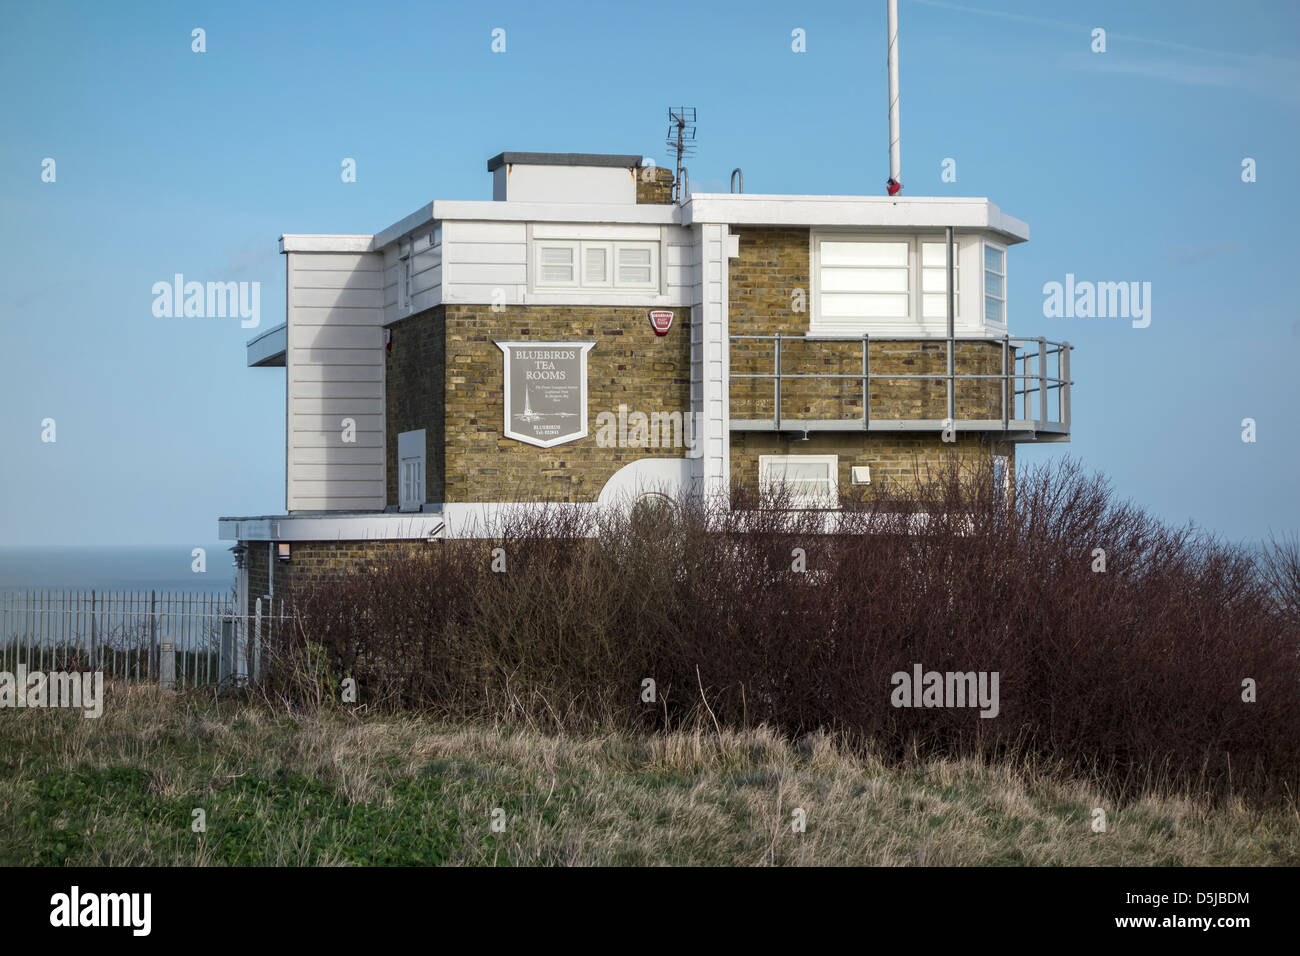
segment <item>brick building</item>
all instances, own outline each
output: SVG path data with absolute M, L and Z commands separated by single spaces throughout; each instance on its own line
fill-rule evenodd
M 832 508 L 853 485 L 886 482 L 905 487 L 922 470 L 950 459 L 985 460 L 1009 481 L 1016 443 L 1069 440 L 1069 345 L 1009 337 L 1006 278 L 1011 247 L 1028 239 L 1028 227 L 985 199 L 687 193 L 677 197 L 672 173 L 629 155 L 502 153 L 487 162 L 494 183 L 491 201 L 436 200 L 375 235 L 283 235 L 287 274 L 287 321 L 248 343 L 248 365 L 286 371 L 286 511 L 282 515 L 220 519 L 220 536 L 238 543 L 241 588 L 250 600 L 306 576 L 340 570 L 392 549 L 425 547 L 431 539 L 480 535 L 502 508 L 556 501 L 623 508 L 647 493 L 700 495 L 725 504 L 785 488 L 796 507 Z

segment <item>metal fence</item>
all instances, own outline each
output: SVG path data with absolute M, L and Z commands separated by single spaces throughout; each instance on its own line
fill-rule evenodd
M 207 684 L 239 684 L 257 676 L 261 664 L 259 651 L 285 620 L 283 601 L 276 602 L 275 612 L 259 598 L 251 615 L 240 610 L 231 596 L 192 592 L 140 591 L 69 591 L 33 590 L 0 594 L 0 670 L 14 672 L 20 664 L 30 671 L 101 671 L 109 677 L 161 682 L 165 687 L 189 687 Z
M 1032 433 L 1040 440 L 1052 440 L 1053 436 L 1069 437 L 1071 417 L 1070 343 L 1037 338 L 1021 338 L 1005 335 L 1000 338 L 919 340 L 914 336 L 839 336 L 775 334 L 730 334 L 730 341 L 762 340 L 771 344 L 771 372 L 730 372 L 731 380 L 772 381 L 772 417 L 731 417 L 732 430 L 793 431 L 879 430 L 884 431 L 941 431 L 953 425 L 960 431 L 988 431 Z M 871 343 L 936 342 L 947 345 L 950 359 L 959 345 L 980 341 L 1000 348 L 999 371 L 957 373 L 951 360 L 946 371 L 892 370 L 876 374 L 869 363 Z M 870 382 L 906 380 L 943 382 L 946 394 L 946 418 L 879 418 L 872 414 Z M 800 419 L 782 415 L 782 384 L 808 380 L 832 380 L 844 383 L 845 394 L 856 394 L 861 404 L 862 416 L 851 419 Z M 783 365 L 783 344 L 853 343 L 860 348 L 860 370 L 851 373 L 795 372 Z M 956 416 L 957 389 L 965 383 L 998 385 L 998 418 L 961 419 Z M 814 359 L 826 358 L 813 352 Z

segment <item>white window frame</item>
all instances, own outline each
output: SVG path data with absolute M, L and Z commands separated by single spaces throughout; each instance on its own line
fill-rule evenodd
M 532 243 L 532 274 L 529 281 L 532 290 L 543 293 L 567 291 L 586 292 L 620 292 L 629 293 L 648 292 L 657 296 L 662 294 L 663 278 L 661 268 L 661 240 L 636 240 L 533 238 Z M 571 248 L 574 262 L 574 279 L 570 282 L 558 282 L 544 279 L 542 273 L 543 250 L 557 247 Z M 645 283 L 623 282 L 619 276 L 619 262 L 622 253 L 634 249 L 643 249 L 649 252 L 649 277 Z M 596 248 L 604 250 L 606 258 L 606 273 L 603 281 L 589 281 L 586 276 L 587 251 Z
M 615 284 L 615 260 L 616 254 L 615 243 L 611 241 L 585 241 L 580 243 L 581 265 L 582 272 L 579 284 L 582 289 L 606 289 L 613 288 Z M 588 253 L 597 249 L 603 251 L 605 256 L 605 271 L 603 280 L 595 281 L 588 278 L 587 271 L 587 263 Z
M 898 234 L 839 231 L 832 229 L 812 229 L 810 233 L 810 269 L 811 301 L 809 305 L 809 336 L 839 336 L 869 334 L 908 335 L 917 332 L 922 336 L 941 336 L 945 333 L 946 301 L 943 315 L 925 316 L 924 296 L 947 293 L 925 293 L 924 245 L 946 246 L 946 238 L 941 234 L 926 232 Z M 822 314 L 822 244 L 828 242 L 869 242 L 902 243 L 908 245 L 907 286 L 907 314 L 903 316 L 855 319 L 853 325 L 834 326 L 827 323 Z M 954 321 L 959 330 L 964 323 L 966 331 L 980 330 L 981 321 L 962 320 L 963 277 L 962 260 L 967 251 L 974 255 L 972 248 L 980 239 L 968 235 L 964 245 L 962 235 L 954 236 Z M 983 284 L 973 286 L 982 296 Z M 968 275 L 965 284 L 969 289 L 972 285 Z
M 413 262 L 414 258 L 413 249 L 408 246 L 406 251 L 399 256 L 398 284 L 399 310 L 409 312 L 412 307 Z
M 828 487 L 820 493 L 790 493 L 786 499 L 790 508 L 826 510 L 839 508 L 839 472 L 837 455 L 760 455 L 758 465 L 759 497 L 765 497 L 779 491 L 784 484 L 784 479 L 774 483 L 771 473 L 778 468 L 783 470 L 790 462 L 805 463 L 819 463 L 827 465 Z
M 942 237 L 935 239 L 917 236 L 918 294 L 920 317 L 921 322 L 939 319 L 946 320 L 946 238 Z M 954 236 L 953 261 L 954 284 L 953 295 L 955 325 L 961 322 L 961 270 L 960 266 L 961 252 L 960 241 Z M 941 268 L 945 284 L 945 290 L 938 293 L 926 293 L 924 284 L 925 273 L 928 269 L 932 271 Z M 928 245 L 936 245 L 944 250 L 944 264 L 940 267 L 926 266 L 924 262 L 924 247 Z M 934 317 L 925 316 L 925 295 L 939 295 L 945 298 L 942 314 Z
M 572 240 L 538 240 L 536 244 L 535 254 L 536 274 L 536 287 L 542 289 L 572 289 L 580 287 L 584 263 L 580 241 Z M 570 250 L 573 272 L 572 279 L 568 281 L 543 280 L 543 254 L 546 249 L 564 248 Z
M 1006 328 L 1008 323 L 1007 308 L 1007 246 L 985 239 L 980 243 L 980 292 L 980 320 L 983 324 Z M 1000 251 L 1002 259 L 1002 273 L 997 272 L 988 268 L 986 252 L 990 248 Z M 1002 296 L 991 295 L 987 289 L 987 276 L 989 272 L 1002 278 Z M 988 318 L 987 305 L 989 298 L 1001 302 L 1001 319 L 996 321 Z
M 861 319 L 859 324 L 902 322 L 915 321 L 911 318 L 915 301 L 916 272 L 914 265 L 918 253 L 914 236 L 881 234 L 813 232 L 811 241 L 813 248 L 811 278 L 813 301 L 811 305 L 809 332 L 814 335 L 820 334 L 833 335 L 855 334 L 853 330 L 828 327 L 821 316 L 821 303 L 823 292 L 821 287 L 822 261 L 822 243 L 829 242 L 879 243 L 902 244 L 907 245 L 907 285 L 905 293 L 884 293 L 895 295 L 905 295 L 907 300 L 906 315 L 886 318 Z
M 627 241 L 614 243 L 614 259 L 611 273 L 614 287 L 618 289 L 641 291 L 646 290 L 658 291 L 659 287 L 659 243 L 651 241 Z M 649 254 L 649 261 L 646 267 L 650 275 L 645 283 L 624 282 L 620 275 L 622 254 L 635 250 L 646 250 Z
M 403 512 L 420 512 L 427 499 L 426 470 L 426 429 L 398 433 L 397 480 L 398 511 Z

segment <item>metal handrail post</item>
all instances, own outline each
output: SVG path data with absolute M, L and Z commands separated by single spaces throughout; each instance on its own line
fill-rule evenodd
M 946 230 L 946 307 L 947 354 L 946 411 L 949 422 L 955 422 L 955 306 L 954 283 L 955 259 L 954 228 L 950 225 Z
M 1039 374 L 1039 415 L 1038 422 L 1041 428 L 1047 421 L 1047 391 L 1046 340 L 1042 337 L 1038 337 L 1039 351 L 1038 368 Z
M 1001 405 L 1002 415 L 1002 427 L 1004 432 L 1008 430 L 1009 420 L 1009 411 L 1010 383 L 1008 363 L 1009 341 L 1009 335 L 1004 333 L 1002 344 L 1001 364 L 1002 380 L 1002 401 Z
M 781 414 L 781 332 L 776 332 L 774 338 L 774 422 L 776 429 L 780 429 Z
M 1062 419 L 1062 423 L 1066 431 L 1069 431 L 1071 423 L 1071 412 L 1070 405 L 1071 389 L 1070 366 L 1070 352 L 1072 348 L 1068 342 L 1063 342 L 1061 348 L 1058 362 L 1061 381 L 1059 397 Z
M 862 337 L 862 379 L 863 401 L 863 427 L 864 431 L 869 429 L 869 349 L 868 335 L 864 333 Z

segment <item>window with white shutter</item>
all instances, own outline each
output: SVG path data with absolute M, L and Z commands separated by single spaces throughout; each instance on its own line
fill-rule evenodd
M 404 312 L 410 311 L 411 307 L 412 275 L 412 256 L 409 250 L 399 258 L 398 282 L 399 309 Z
M 578 243 L 548 243 L 538 245 L 537 255 L 538 285 L 550 287 L 571 287 L 577 285 Z
M 828 336 L 903 335 L 918 332 L 928 337 L 945 335 L 948 303 L 947 243 L 941 235 L 854 234 L 829 230 L 811 233 L 812 294 L 809 333 Z M 1005 322 L 1002 278 L 1005 274 L 1001 249 L 976 239 L 955 237 L 952 284 L 954 318 L 965 333 L 983 328 L 982 311 L 1001 326 Z M 986 289 L 999 297 L 982 310 L 980 300 Z M 997 270 L 979 282 L 984 267 Z M 963 257 L 967 263 L 964 289 L 961 264 Z
M 610 269 L 613 249 L 611 243 L 582 243 L 582 252 L 584 268 L 582 286 L 587 287 L 608 287 L 611 283 Z
M 759 460 L 759 488 L 761 496 L 772 499 L 788 507 L 810 509 L 839 507 L 838 486 L 838 455 L 804 455 L 774 456 L 760 455 Z
M 547 240 L 536 240 L 534 248 L 534 270 L 533 287 L 540 290 L 559 289 L 639 291 L 658 292 L 660 287 L 659 246 L 658 242 Z
M 921 242 L 922 293 L 921 291 L 923 317 L 927 319 L 947 319 L 947 242 Z M 957 261 L 954 261 L 954 318 L 960 318 L 960 270 Z
M 909 240 L 885 240 L 823 239 L 818 242 L 819 262 L 819 298 L 814 330 L 829 333 L 855 333 L 863 331 L 864 324 L 876 320 L 907 320 L 911 313 L 910 274 L 911 244 Z
M 616 245 L 617 263 L 617 272 L 616 285 L 621 288 L 653 288 L 658 286 L 654 246 L 648 243 L 620 243 Z
M 985 241 L 983 245 L 984 265 L 984 314 L 987 322 L 1003 325 L 1006 320 L 1006 306 L 1005 283 L 1006 272 L 1005 261 L 1005 249 Z

